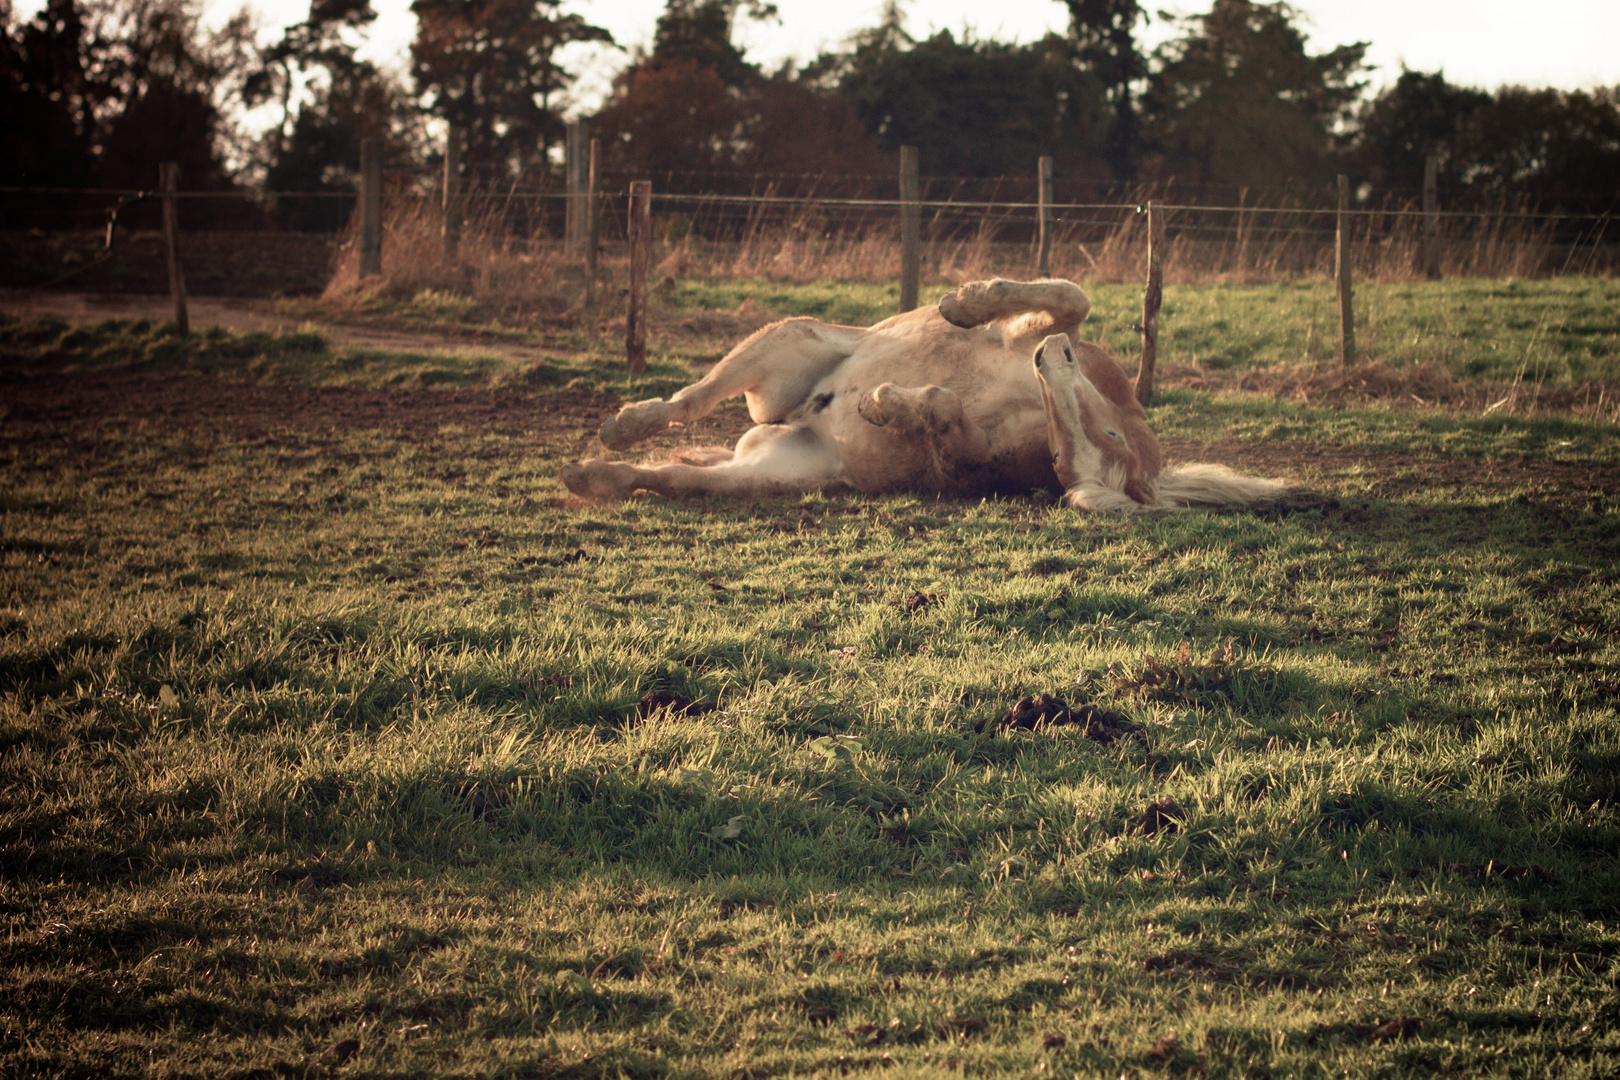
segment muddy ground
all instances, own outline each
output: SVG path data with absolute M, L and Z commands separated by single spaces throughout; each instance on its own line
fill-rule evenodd
M 254 439 L 273 432 L 296 431 L 324 441 L 357 430 L 381 430 L 407 442 L 431 438 L 443 425 L 457 425 L 472 433 L 501 433 L 551 445 L 567 445 L 574 456 L 605 455 L 593 432 L 622 403 L 612 394 L 577 391 L 547 392 L 518 388 L 450 390 L 384 390 L 263 385 L 187 375 L 117 372 L 90 374 L 39 373 L 21 377 L 0 373 L 0 384 L 11 420 L 90 446 L 101 441 L 108 429 L 182 433 L 194 439 Z M 1434 454 L 1378 451 L 1334 444 L 1164 441 L 1167 461 L 1210 460 L 1259 475 L 1331 475 L 1362 468 L 1381 478 L 1369 494 L 1387 498 L 1435 487 L 1466 487 L 1480 494 L 1538 488 L 1540 500 L 1588 504 L 1593 498 L 1620 499 L 1620 468 L 1508 458 L 1490 460 Z M 727 409 L 699 423 L 650 441 L 637 459 L 679 445 L 730 443 L 751 424 L 742 409 Z
M 263 385 L 179 374 L 114 372 L 86 374 L 0 372 L 0 391 L 11 419 L 57 432 L 63 440 L 97 442 L 96 430 L 144 426 L 204 438 L 254 438 L 273 431 L 295 430 L 323 440 L 362 429 L 383 430 L 403 440 L 421 440 L 447 425 L 569 447 L 574 457 L 607 455 L 593 433 L 622 403 L 616 396 L 598 392 L 505 388 L 390 390 Z M 1294 441 L 1267 443 L 1165 439 L 1166 461 L 1211 461 L 1256 474 L 1274 476 L 1331 476 L 1360 468 L 1379 478 L 1368 495 L 1393 497 L 1434 487 L 1465 487 L 1482 494 L 1537 488 L 1543 501 L 1584 505 L 1620 497 L 1620 467 L 1516 458 L 1485 459 Z M 164 317 L 167 299 L 159 297 L 109 297 L 0 291 L 0 311 L 81 321 L 112 317 Z M 637 461 L 678 446 L 732 443 L 751 424 L 742 408 L 724 408 L 711 417 L 649 441 L 629 458 Z M 293 329 L 288 319 L 245 301 L 193 297 L 191 309 L 195 325 L 218 323 L 237 329 Z M 322 330 L 335 339 L 395 348 L 434 349 L 453 344 L 440 336 L 323 324 Z M 1174 385 L 1181 375 L 1171 370 L 1161 384 Z

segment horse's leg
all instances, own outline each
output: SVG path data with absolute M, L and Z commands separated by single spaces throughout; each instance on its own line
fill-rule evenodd
M 711 494 L 749 497 L 813 491 L 840 486 L 847 481 L 837 452 L 812 430 L 791 425 L 774 425 L 753 428 L 740 439 L 733 455 L 723 463 L 704 465 L 679 462 L 644 466 L 593 459 L 564 467 L 560 477 L 572 493 L 594 499 L 623 499 L 640 489 L 667 496 Z
M 751 418 L 759 424 L 780 422 L 802 404 L 815 385 L 847 358 L 867 332 L 862 329 L 825 324 L 810 318 L 794 318 L 765 327 L 740 343 L 701 380 L 676 392 L 669 400 L 653 399 L 624 406 L 614 418 L 602 423 L 599 438 L 609 449 L 624 449 L 675 423 L 687 423 L 707 415 L 720 401 L 738 394 L 745 395 Z
M 1008 338 L 1064 332 L 1077 338 L 1080 324 L 1089 315 L 1090 299 L 1078 285 L 1064 280 L 1045 280 L 1025 283 L 999 279 L 969 283 L 941 299 L 938 306 L 942 317 L 958 327 L 969 328 L 993 322 L 1008 323 Z
M 887 428 L 903 435 L 924 437 L 931 441 L 933 451 L 942 465 L 980 464 L 988 460 L 990 452 L 989 441 L 983 430 L 967 416 L 960 398 L 953 390 L 931 384 L 919 387 L 903 387 L 891 382 L 881 384 L 858 402 L 858 410 L 863 419 L 874 425 Z

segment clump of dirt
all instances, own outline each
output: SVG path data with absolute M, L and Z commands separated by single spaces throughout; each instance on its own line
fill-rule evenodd
M 1174 1032 L 1161 1038 L 1145 1055 L 1148 1060 L 1164 1062 L 1177 1058 L 1181 1050 L 1178 1036 Z
M 824 1005 L 809 1007 L 806 1011 L 806 1017 L 813 1026 L 826 1026 L 838 1017 L 838 1009 L 833 1006 Z
M 923 610 L 937 601 L 936 596 L 918 590 L 899 600 L 895 601 L 896 606 L 902 607 L 908 612 L 913 613 Z
M 904 825 L 881 827 L 878 831 L 880 836 L 886 840 L 902 847 L 910 847 L 918 845 L 918 838 Z
M 1135 822 L 1135 827 L 1148 836 L 1178 831 L 1181 827 L 1186 815 L 1174 798 L 1164 797 L 1149 804 Z
M 489 818 L 511 803 L 514 792 L 510 786 L 492 784 L 486 781 L 472 781 L 461 789 L 461 797 L 464 804 L 473 817 L 482 820 Z
M 1400 1017 L 1380 1024 L 1370 1025 L 1366 1035 L 1368 1041 L 1378 1043 L 1396 1041 L 1403 1041 L 1417 1034 L 1424 1027 L 1422 1019 L 1414 1017 Z
M 1121 737 L 1139 732 L 1141 727 L 1120 714 L 1109 712 L 1089 703 L 1071 707 L 1062 697 L 1043 693 L 1021 699 L 1002 717 L 990 727 L 991 732 L 1010 729 L 1035 730 L 1064 725 L 1082 725 L 1084 737 L 1105 745 Z M 975 727 L 975 732 L 984 732 L 986 724 L 981 720 Z
M 1485 864 L 1473 864 L 1453 863 L 1444 867 L 1457 877 L 1480 882 L 1530 880 L 1540 882 L 1552 882 L 1554 878 L 1550 871 L 1539 865 L 1515 865 L 1499 863 L 1494 860 Z
M 1197 706 L 1207 706 L 1219 702 L 1230 702 L 1234 697 L 1234 685 L 1247 668 L 1236 656 L 1231 642 L 1216 648 L 1205 663 L 1195 663 L 1189 642 L 1182 642 L 1173 658 L 1163 660 L 1151 654 L 1144 657 L 1139 669 L 1133 670 L 1121 664 L 1110 664 L 1106 672 L 1116 689 L 1136 694 L 1163 703 Z
M 1164 973 L 1194 975 L 1219 979 L 1229 978 L 1231 973 L 1227 968 L 1195 953 L 1177 950 L 1146 958 L 1143 962 L 1142 969 L 1145 973 Z
M 659 717 L 671 720 L 680 720 L 706 714 L 717 710 L 718 704 L 705 700 L 695 700 L 676 691 L 662 689 L 649 691 L 638 701 L 636 722 L 646 722 Z

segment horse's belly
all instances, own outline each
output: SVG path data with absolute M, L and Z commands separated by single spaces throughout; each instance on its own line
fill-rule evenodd
M 908 434 L 870 423 L 859 414 L 855 395 L 847 396 L 844 404 L 830 407 L 811 425 L 836 451 L 853 488 L 870 494 L 903 491 L 964 495 L 981 495 L 1039 490 L 1060 491 L 1046 439 L 1044 408 L 1028 406 L 976 418 L 987 434 L 991 451 L 986 462 L 954 463 L 943 469 L 928 435 Z

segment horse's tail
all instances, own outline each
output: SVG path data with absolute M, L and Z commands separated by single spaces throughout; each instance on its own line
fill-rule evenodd
M 1220 464 L 1185 464 L 1164 470 L 1155 481 L 1154 488 L 1158 501 L 1167 507 L 1183 507 L 1191 503 L 1214 504 L 1246 504 L 1284 494 L 1291 486 L 1285 481 L 1242 475 Z

